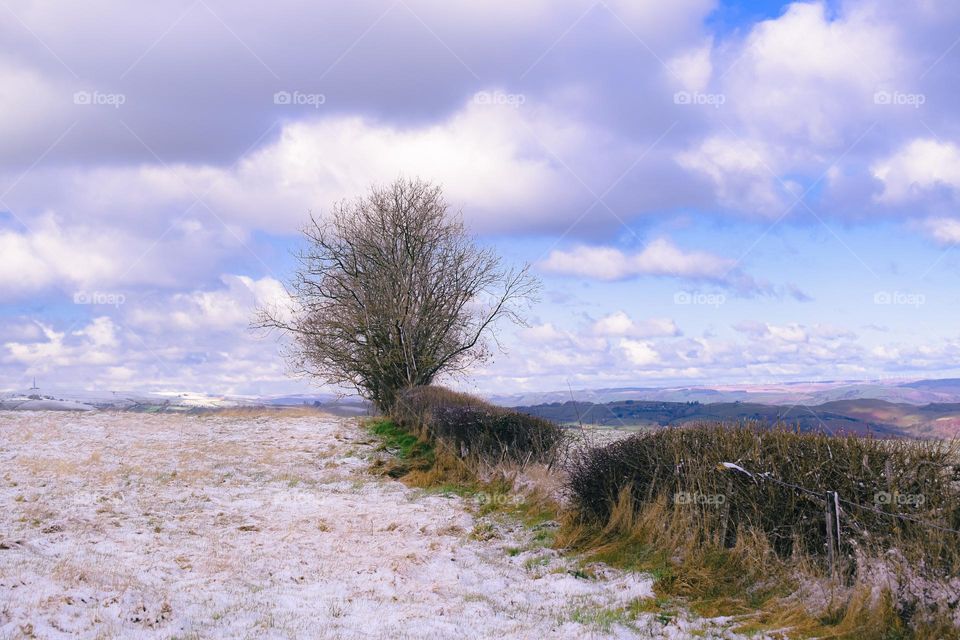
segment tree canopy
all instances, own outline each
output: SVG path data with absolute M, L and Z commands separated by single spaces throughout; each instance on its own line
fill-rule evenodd
M 373 186 L 366 196 L 336 204 L 328 216 L 312 217 L 303 232 L 307 244 L 298 254 L 298 268 L 287 288 L 293 308 L 284 314 L 275 309 L 260 309 L 256 325 L 276 329 L 290 337 L 288 356 L 296 372 L 316 376 L 328 384 L 353 387 L 383 410 L 389 409 L 399 391 L 405 387 L 430 384 L 437 376 L 460 371 L 491 358 L 495 327 L 501 319 L 523 323 L 521 311 L 536 295 L 540 285 L 527 266 L 510 269 L 492 249 L 480 247 L 469 234 L 459 213 L 451 214 L 440 187 L 421 180 L 398 180 L 385 187 Z

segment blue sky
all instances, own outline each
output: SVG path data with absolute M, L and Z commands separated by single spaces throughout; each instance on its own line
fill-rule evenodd
M 743 383 L 960 375 L 960 330 L 957 326 L 960 202 L 960 6 L 948 0 L 784 2 L 583 0 L 457 3 L 417 0 L 329 3 L 174 0 L 140 5 L 112 0 L 74 7 L 29 0 L 11 0 L 0 23 L 0 359 L 0 388 L 23 388 L 35 376 L 47 385 L 112 389 L 188 389 L 218 393 L 273 394 L 316 389 L 286 372 L 277 339 L 247 330 L 253 307 L 281 302 L 301 224 L 339 200 L 361 195 L 370 184 L 412 175 L 438 182 L 482 243 L 493 245 L 513 263 L 529 263 L 545 284 L 542 300 L 530 309 L 530 327 L 501 327 L 503 353 L 456 384 L 486 392 L 608 386 Z

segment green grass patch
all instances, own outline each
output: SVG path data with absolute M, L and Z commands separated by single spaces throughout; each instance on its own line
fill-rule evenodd
M 590 608 L 578 608 L 571 613 L 570 618 L 573 622 L 589 626 L 604 632 L 609 632 L 615 624 L 621 624 L 625 625 L 632 621 L 627 610 L 619 608 L 608 608 L 604 609 Z
M 623 570 L 650 573 L 655 578 L 669 578 L 672 574 L 672 567 L 667 554 L 644 542 L 627 538 L 618 538 L 592 549 L 588 549 L 584 557 L 585 563 L 600 562 Z
M 401 478 L 415 471 L 426 471 L 434 467 L 436 458 L 435 451 L 431 444 L 404 430 L 389 419 L 378 419 L 367 422 L 369 432 L 381 440 L 380 450 L 386 451 L 392 454 L 393 458 L 388 461 L 378 460 L 374 465 L 376 470 L 393 478 Z
M 392 453 L 402 460 L 424 460 L 432 463 L 434 455 L 433 447 L 428 443 L 421 440 L 412 434 L 402 429 L 389 419 L 380 419 L 370 423 L 368 429 L 382 440 L 384 449 Z
M 614 625 L 620 625 L 631 629 L 635 628 L 634 622 L 642 615 L 654 612 L 663 623 L 669 622 L 672 616 L 658 610 L 650 611 L 650 599 L 638 599 L 623 607 L 593 608 L 575 608 L 569 617 L 572 621 L 589 626 L 606 633 L 610 631 Z
M 532 570 L 538 568 L 545 567 L 550 564 L 552 558 L 548 556 L 535 556 L 527 559 L 524 563 L 524 567 L 528 570 Z

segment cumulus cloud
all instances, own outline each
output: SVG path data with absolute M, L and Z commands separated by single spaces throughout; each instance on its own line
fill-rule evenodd
M 65 221 L 58 216 L 47 215 L 31 221 L 29 229 L 0 228 L 0 299 L 21 298 L 25 295 L 51 288 L 57 289 L 71 297 L 92 292 L 115 293 L 112 288 L 135 284 L 174 287 L 201 274 L 220 257 L 235 250 L 238 240 L 230 235 L 218 232 L 219 222 L 212 228 L 195 221 L 175 221 L 166 230 L 155 235 L 138 233 L 118 227 Z
M 942 33 L 941 17 L 957 12 L 945 2 L 929 2 L 926 11 L 909 11 L 903 6 L 851 0 L 829 6 L 824 2 L 798 2 L 787 5 L 781 16 L 758 22 L 742 35 L 716 41 L 711 50 L 711 74 L 700 90 L 723 98 L 722 106 L 698 109 L 705 132 L 687 139 L 685 146 L 673 155 L 678 165 L 707 179 L 714 196 L 729 214 L 783 216 L 802 194 L 822 216 L 869 215 L 874 178 L 865 171 L 915 135 L 919 118 L 939 132 L 952 120 L 932 98 L 943 84 L 935 79 L 950 66 L 938 60 L 952 41 Z M 907 184 L 889 184 L 886 203 L 892 203 L 912 184 L 909 177 L 900 179 Z M 815 187 L 823 180 L 833 187 L 822 195 Z M 694 60 L 699 47 L 693 45 L 686 55 Z M 899 210 L 898 215 L 915 216 L 917 211 Z M 803 215 L 805 206 L 798 206 L 793 211 Z
M 64 332 L 58 332 L 48 325 L 37 323 L 42 333 L 43 339 L 27 342 L 10 341 L 4 344 L 6 356 L 3 360 L 24 365 L 31 371 L 42 372 L 55 371 L 59 368 L 66 368 L 80 366 L 101 366 L 116 363 L 119 355 L 114 351 L 118 344 L 117 329 L 110 317 L 103 316 L 95 318 L 87 325 L 75 331 L 69 336 Z
M 911 141 L 891 155 L 876 162 L 872 167 L 873 176 L 883 183 L 883 190 L 878 199 L 884 203 L 900 203 L 918 200 L 935 188 L 943 188 L 954 190 L 960 189 L 960 148 L 955 144 L 922 137 Z
M 758 149 L 758 143 L 750 143 L 732 136 L 723 134 L 706 139 L 695 148 L 676 154 L 676 161 L 682 166 L 692 171 L 699 171 L 709 177 L 715 188 L 716 197 L 720 204 L 731 209 L 751 214 L 759 214 L 772 217 L 783 213 L 789 195 L 772 165 L 777 164 L 768 151 Z
M 159 299 L 146 299 L 133 306 L 125 318 L 130 326 L 154 332 L 178 331 L 208 331 L 241 330 L 249 326 L 256 308 L 267 307 L 281 311 L 289 309 L 289 299 L 281 282 L 271 277 L 256 279 L 228 274 L 221 277 L 223 288 L 206 290 L 197 290 L 187 293 L 175 293 Z
M 695 379 L 707 384 L 716 384 L 722 381 L 781 381 L 799 376 L 809 379 L 821 377 L 826 366 L 833 372 L 854 374 L 887 369 L 895 364 L 889 348 L 881 353 L 865 342 L 855 332 L 836 326 L 819 323 L 780 323 L 749 321 L 734 324 L 732 334 L 688 336 L 679 333 L 658 335 L 620 335 L 632 327 L 619 313 L 614 313 L 603 323 L 604 335 L 597 332 L 596 323 L 582 326 L 578 332 L 551 326 L 543 342 L 519 341 L 509 364 L 495 364 L 476 373 L 482 385 L 496 385 L 496 380 L 536 381 L 539 388 L 563 389 L 568 380 L 580 380 L 591 386 L 635 384 L 645 380 L 652 384 L 689 383 Z M 925 361 L 944 363 L 954 351 L 956 340 L 927 348 Z
M 664 237 L 652 241 L 639 251 L 631 253 L 607 246 L 579 245 L 567 250 L 557 249 L 550 252 L 546 258 L 539 263 L 539 268 L 548 273 L 606 281 L 615 281 L 638 277 L 671 277 L 692 282 L 705 282 L 729 288 L 741 295 L 782 295 L 779 289 L 745 274 L 738 266 L 737 261 L 701 251 L 684 251 Z M 805 295 L 794 287 L 793 296 Z
M 702 92 L 706 90 L 713 71 L 711 54 L 712 46 L 712 40 L 707 40 L 700 46 L 685 51 L 666 62 L 667 67 L 679 82 L 683 90 L 690 92 Z
M 278 139 L 254 150 L 229 167 L 184 163 L 32 172 L 8 199 L 15 210 L 26 216 L 41 202 L 64 218 L 101 221 L 116 229 L 145 228 L 150 233 L 163 231 L 162 221 L 185 216 L 237 227 L 228 232 L 242 237 L 250 228 L 283 234 L 298 230 L 309 210 L 323 211 L 337 201 L 364 193 L 372 183 L 386 183 L 400 176 L 423 176 L 443 185 L 449 202 L 464 212 L 472 227 L 481 232 L 550 228 L 569 223 L 584 210 L 559 208 L 564 201 L 586 201 L 590 194 L 570 178 L 570 171 L 550 155 L 576 156 L 600 144 L 602 137 L 588 128 L 562 121 L 548 111 L 520 110 L 504 104 L 479 104 L 471 100 L 448 119 L 422 126 L 399 127 L 356 116 L 319 118 L 282 125 Z M 137 214 L 136 225 L 131 224 L 130 211 Z
M 780 144 L 798 141 L 803 145 L 832 146 L 842 141 L 852 130 L 860 132 L 863 114 L 875 110 L 873 94 L 891 83 L 905 91 L 899 79 L 907 74 L 911 57 L 900 43 L 896 25 L 880 18 L 867 4 L 845 3 L 837 16 L 831 17 L 824 2 L 797 2 L 789 5 L 782 16 L 758 23 L 733 54 L 724 86 L 731 108 L 737 111 L 739 119 L 752 133 L 774 138 Z
M 960 243 L 960 219 L 954 218 L 932 218 L 926 220 L 921 223 L 921 227 L 937 242 L 941 244 L 955 244 Z
M 639 366 L 647 366 L 655 364 L 660 361 L 660 357 L 650 342 L 623 338 L 619 343 L 619 347 L 625 354 L 628 360 L 632 365 Z
M 97 238 L 91 233 L 85 239 L 78 233 L 72 237 L 66 237 L 61 227 L 54 218 L 45 218 L 37 230 L 21 233 L 11 230 L 0 230 L 0 254 L 4 255 L 0 266 L 0 286 L 5 293 L 42 288 L 55 283 L 73 284 L 101 278 L 116 271 L 116 253 L 105 251 L 107 243 L 100 239 L 97 247 L 89 242 Z
M 539 145 L 540 136 L 550 139 L 558 149 L 585 144 L 588 132 L 555 123 L 552 134 L 550 114 L 542 114 L 538 124 L 536 114 L 502 105 L 470 104 L 446 121 L 421 127 L 395 127 L 360 118 L 335 118 L 287 125 L 278 142 L 255 153 L 241 163 L 235 173 L 216 177 L 211 197 L 227 211 L 244 211 L 250 223 L 262 228 L 274 228 L 268 221 L 268 213 L 285 225 L 276 230 L 288 231 L 301 221 L 305 210 L 314 207 L 324 208 L 336 200 L 364 193 L 372 182 L 385 183 L 401 175 L 424 176 L 444 185 L 447 198 L 458 207 L 462 207 L 474 226 L 486 231 L 517 227 L 514 211 L 524 211 L 526 224 L 536 227 L 538 218 L 563 198 L 573 196 L 565 170 L 552 161 Z M 278 202 L 276 195 L 285 192 L 285 197 Z M 287 208 L 277 217 L 278 206 Z
M 618 311 L 600 318 L 592 325 L 592 332 L 597 335 L 612 337 L 635 337 L 642 338 L 680 335 L 680 330 L 675 321 L 669 318 L 652 318 L 636 321 L 623 311 Z
M 70 140 L 52 152 L 56 157 L 154 160 L 151 150 L 169 163 L 204 161 L 228 163 L 249 146 L 274 118 L 298 119 L 318 110 L 312 106 L 274 105 L 273 94 L 281 90 L 323 95 L 322 113 L 336 115 L 364 113 L 400 128 L 444 118 L 484 84 L 512 84 L 507 91 L 525 93 L 530 100 L 589 86 L 592 93 L 613 94 L 620 86 L 597 77 L 595 58 L 616 61 L 641 38 L 665 57 L 703 38 L 702 21 L 713 8 L 713 0 L 693 0 L 657 5 L 616 0 L 600 4 L 586 0 L 474 3 L 464 6 L 425 0 L 394 3 L 387 0 L 337 5 L 281 0 L 265 12 L 247 2 L 226 3 L 162 4 L 139 8 L 117 0 L 101 1 L 97 15 L 72 7 L 51 11 L 41 3 L 28 0 L 11 5 L 12 18 L 0 25 L 0 36 L 11 59 L 54 88 L 47 99 L 37 90 L 18 95 L 22 117 L 9 124 L 12 131 L 48 105 L 64 114 L 65 122 L 46 120 L 57 131 L 81 119 Z M 70 98 L 75 90 L 96 90 L 125 94 L 122 117 L 140 140 L 101 111 L 75 108 Z M 23 149 L 0 149 L 0 160 L 36 158 L 51 141 L 35 135 Z M 631 67 L 655 85 L 661 68 L 657 57 L 632 57 Z M 170 127 L 168 113 L 178 113 L 177 127 Z M 585 42 L 591 55 L 581 55 Z
M 735 261 L 704 252 L 685 252 L 666 239 L 661 238 L 650 242 L 640 251 L 632 254 L 610 247 L 581 245 L 568 250 L 553 250 L 540 265 L 543 270 L 564 275 L 573 275 L 604 280 L 618 280 L 642 275 L 663 276 L 720 281 L 724 280 L 735 266 Z
M 184 293 L 130 293 L 116 305 L 94 305 L 78 307 L 78 311 L 90 310 L 93 315 L 60 330 L 51 323 L 24 318 L 0 324 L 0 370 L 8 381 L 26 380 L 35 375 L 42 381 L 65 383 L 74 388 L 133 390 L 151 388 L 205 389 L 212 392 L 256 395 L 294 389 L 308 391 L 308 386 L 289 381 L 274 338 L 253 334 L 248 328 L 255 306 L 276 304 L 282 308 L 286 298 L 281 285 L 270 277 L 255 279 L 246 276 L 224 275 L 220 285 Z

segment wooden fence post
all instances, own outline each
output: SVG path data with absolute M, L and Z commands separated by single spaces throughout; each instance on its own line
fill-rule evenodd
M 840 505 L 838 492 L 833 491 L 833 512 L 834 524 L 836 532 L 835 547 L 835 571 L 838 578 L 842 577 L 846 567 L 844 559 L 842 555 L 841 536 L 840 509 Z
M 834 577 L 836 573 L 835 566 L 835 551 L 834 532 L 833 509 L 833 498 L 831 490 L 825 493 L 825 519 L 827 550 L 827 558 L 831 576 Z
M 723 509 L 720 534 L 719 545 L 722 549 L 726 547 L 726 535 L 727 531 L 730 507 L 730 498 L 732 494 L 733 486 L 732 479 L 727 478 L 726 493 Z

